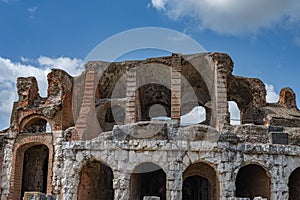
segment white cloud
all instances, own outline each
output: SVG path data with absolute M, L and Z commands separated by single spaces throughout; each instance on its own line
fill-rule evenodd
M 37 60 L 40 65 L 45 67 L 61 69 L 65 70 L 68 73 L 73 76 L 77 76 L 78 75 L 82 72 L 83 68 L 83 61 L 80 59 L 66 57 L 52 58 L 44 56 L 42 56 L 37 59 Z
M 292 23 L 299 22 L 300 18 L 300 0 L 277 0 L 275 4 L 273 0 L 193 0 L 151 0 L 152 6 L 158 10 L 165 12 L 169 17 L 175 20 L 178 20 L 186 17 L 194 19 L 198 22 L 201 29 L 209 29 L 216 32 L 235 35 L 247 33 L 254 33 L 263 28 L 270 28 L 283 22 Z
M 33 6 L 33 7 L 27 9 L 27 11 L 31 14 L 32 14 L 36 11 L 38 7 L 37 6 Z
M 14 2 L 18 2 L 20 0 L 2 0 L 2 2 L 7 3 Z
M 273 85 L 269 84 L 267 84 L 265 83 L 267 93 L 266 100 L 269 103 L 274 103 L 278 102 L 279 98 L 279 94 L 276 93 Z
M 51 70 L 51 68 L 58 68 L 63 69 L 72 75 L 78 75 L 79 71 L 83 70 L 82 62 L 80 59 L 64 57 L 56 58 L 51 58 L 43 56 L 36 61 L 32 59 L 26 58 L 21 58 L 22 63 L 14 62 L 9 59 L 1 58 L 0 56 L 0 130 L 8 127 L 10 119 L 13 102 L 17 100 L 16 83 L 17 77 L 26 77 L 33 76 L 37 78 L 39 88 L 39 92 L 41 96 L 46 96 L 47 90 L 47 75 Z M 36 65 L 31 64 L 29 63 L 35 63 Z
M 158 10 L 164 10 L 165 9 L 165 5 L 167 2 L 167 0 L 151 0 L 151 2 L 152 6 Z
M 35 61 L 29 58 L 21 56 L 23 57 L 20 58 L 23 63 L 32 63 Z

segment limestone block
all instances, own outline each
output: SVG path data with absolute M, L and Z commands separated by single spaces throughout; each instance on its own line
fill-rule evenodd
M 154 196 L 145 196 L 144 195 L 143 200 L 160 200 L 160 197 Z

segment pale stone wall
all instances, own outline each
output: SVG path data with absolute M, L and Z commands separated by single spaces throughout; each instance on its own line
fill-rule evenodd
M 63 200 L 73 200 L 77 199 L 78 189 L 78 184 L 80 180 L 80 172 L 85 163 L 90 160 L 97 160 L 107 165 L 112 169 L 114 176 L 113 184 L 115 192 L 115 200 L 121 200 L 129 199 L 130 187 L 129 188 L 130 176 L 135 167 L 142 163 L 151 162 L 161 167 L 166 172 L 167 192 L 167 200 L 180 200 L 183 181 L 182 178 L 183 173 L 191 164 L 200 162 L 207 163 L 215 169 L 219 181 L 220 195 L 220 199 L 234 199 L 236 177 L 239 169 L 248 164 L 256 164 L 264 168 L 270 178 L 271 182 L 270 188 L 272 200 L 288 200 L 288 179 L 291 172 L 295 169 L 300 166 L 300 147 L 296 146 L 266 144 L 258 143 L 259 144 L 246 143 L 232 144 L 226 141 L 215 142 L 201 141 L 173 140 L 138 139 L 126 140 L 104 139 L 103 137 L 99 137 L 90 141 L 75 141 L 62 143 L 62 155 L 63 159 L 62 168 L 60 176 L 62 181 L 61 195 Z

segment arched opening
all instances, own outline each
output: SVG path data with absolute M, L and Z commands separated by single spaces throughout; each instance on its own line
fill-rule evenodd
M 300 195 L 300 167 L 298 168 L 292 172 L 289 178 L 288 186 L 289 188 L 289 200 L 294 200 L 299 199 Z
M 207 85 L 200 72 L 198 68 L 189 62 L 183 62 L 182 64 L 181 77 L 182 75 L 181 82 L 181 125 L 185 126 L 189 125 L 198 124 L 212 125 L 211 116 L 211 112 L 210 108 L 206 106 L 211 100 L 210 94 Z
M 98 161 L 90 161 L 82 168 L 80 181 L 78 189 L 78 200 L 87 200 L 85 199 L 94 200 L 113 200 L 114 198 L 113 181 L 113 173 L 111 168 L 105 165 Z
M 36 145 L 32 147 L 31 147 L 25 151 L 24 155 L 23 168 L 22 187 L 21 192 L 22 198 L 24 194 L 24 192 L 31 191 L 46 193 L 47 187 L 48 165 L 49 154 L 49 150 L 47 146 L 43 145 Z
M 102 76 L 99 79 L 95 93 L 95 109 L 98 122 L 101 128 L 101 132 L 111 131 L 114 125 L 119 124 L 123 124 L 125 117 L 126 92 L 126 63 L 111 63 L 106 69 L 103 73 L 98 73 Z
M 240 125 L 241 123 L 240 110 L 236 102 L 234 101 L 228 101 L 228 104 L 230 116 L 230 124 L 233 125 Z
M 245 198 L 249 198 L 252 200 L 256 197 L 260 196 L 264 198 L 270 199 L 270 179 L 267 174 L 265 170 L 265 169 L 258 165 L 254 164 L 250 164 L 245 166 L 240 169 L 237 175 L 236 182 L 236 197 Z
M 51 132 L 51 127 L 48 121 L 42 118 L 34 118 L 30 120 L 25 124 L 25 125 L 22 130 L 22 132 L 29 133 L 40 133 Z
M 161 200 L 165 200 L 166 198 L 166 175 L 165 173 L 159 166 L 152 163 L 143 163 L 135 168 L 135 169 L 131 176 L 130 181 L 130 200 L 142 200 L 146 196 L 153 196 L 160 197 Z
M 184 171 L 183 176 L 183 181 L 184 179 L 182 191 L 183 199 L 186 200 L 215 200 L 219 199 L 219 182 L 215 171 L 212 167 L 207 164 L 203 163 L 196 163 L 191 165 Z
M 120 124 L 124 124 L 125 116 L 125 111 L 121 106 L 115 105 L 116 106 L 109 107 L 106 112 L 105 118 L 105 122 L 109 123 Z
M 206 121 L 206 109 L 202 106 L 195 106 L 190 112 L 186 114 L 181 116 L 181 121 L 180 121 L 182 126 L 186 126 L 191 125 L 198 124 L 202 123 Z
M 140 99 L 141 110 L 140 114 L 141 120 L 148 121 L 152 119 L 159 118 L 169 118 L 171 115 L 171 90 L 166 87 L 162 85 L 156 84 L 146 84 L 138 88 L 139 99 Z

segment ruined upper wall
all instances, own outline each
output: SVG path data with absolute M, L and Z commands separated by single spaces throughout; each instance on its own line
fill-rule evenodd
M 80 138 L 85 134 L 88 139 L 96 136 L 87 136 L 89 134 L 112 130 L 113 125 L 121 123 L 131 123 L 137 121 L 150 120 L 152 116 L 151 111 L 153 105 L 159 105 L 165 116 L 174 119 L 180 120 L 180 116 L 189 112 L 195 107 L 200 105 L 206 108 L 209 118 L 204 122 L 220 130 L 226 121 L 228 113 L 227 98 L 227 76 L 232 73 L 233 63 L 231 59 L 227 54 L 219 53 L 202 53 L 200 54 L 187 55 L 173 54 L 170 56 L 131 61 L 115 62 L 111 63 L 99 61 L 94 61 L 88 62 L 85 66 L 85 72 L 77 80 L 74 84 L 79 86 L 81 92 L 76 86 L 75 90 L 81 95 L 76 96 L 76 104 L 73 104 L 73 110 L 76 114 L 74 118 L 76 122 L 76 128 L 75 135 Z M 123 120 L 116 120 L 109 117 L 114 115 L 114 110 L 125 115 Z
M 116 124 L 120 125 L 124 124 L 150 120 L 154 117 L 163 116 L 176 120 L 180 120 L 180 116 L 190 112 L 195 106 L 204 106 L 206 113 L 206 119 L 203 123 L 221 131 L 224 126 L 228 126 L 230 119 L 227 101 L 235 101 L 241 111 L 241 124 L 270 125 L 293 127 L 299 127 L 298 118 L 299 112 L 295 102 L 295 93 L 289 88 L 282 89 L 278 104 L 266 104 L 266 88 L 261 80 L 254 78 L 249 78 L 232 75 L 234 63 L 228 55 L 223 53 L 203 53 L 199 54 L 187 55 L 174 54 L 170 56 L 112 63 L 99 61 L 88 62 L 85 66 L 85 71 L 78 77 L 73 78 L 62 70 L 54 69 L 48 75 L 48 94 L 46 98 L 39 97 L 37 82 L 35 77 L 19 78 L 17 84 L 19 99 L 14 105 L 11 121 L 11 131 L 27 132 L 31 126 L 36 127 L 44 126 L 48 122 L 53 130 L 64 130 L 75 125 L 73 132 L 73 139 L 91 139 L 103 132 L 111 131 Z
M 17 85 L 19 100 L 14 103 L 11 120 L 10 131 L 19 132 L 46 132 L 46 126 L 49 125 L 52 130 L 63 130 L 74 125 L 72 114 L 72 98 L 73 78 L 61 69 L 53 69 L 48 75 L 48 94 L 46 98 L 40 97 L 39 92 L 38 85 L 35 77 L 21 77 L 17 79 Z

